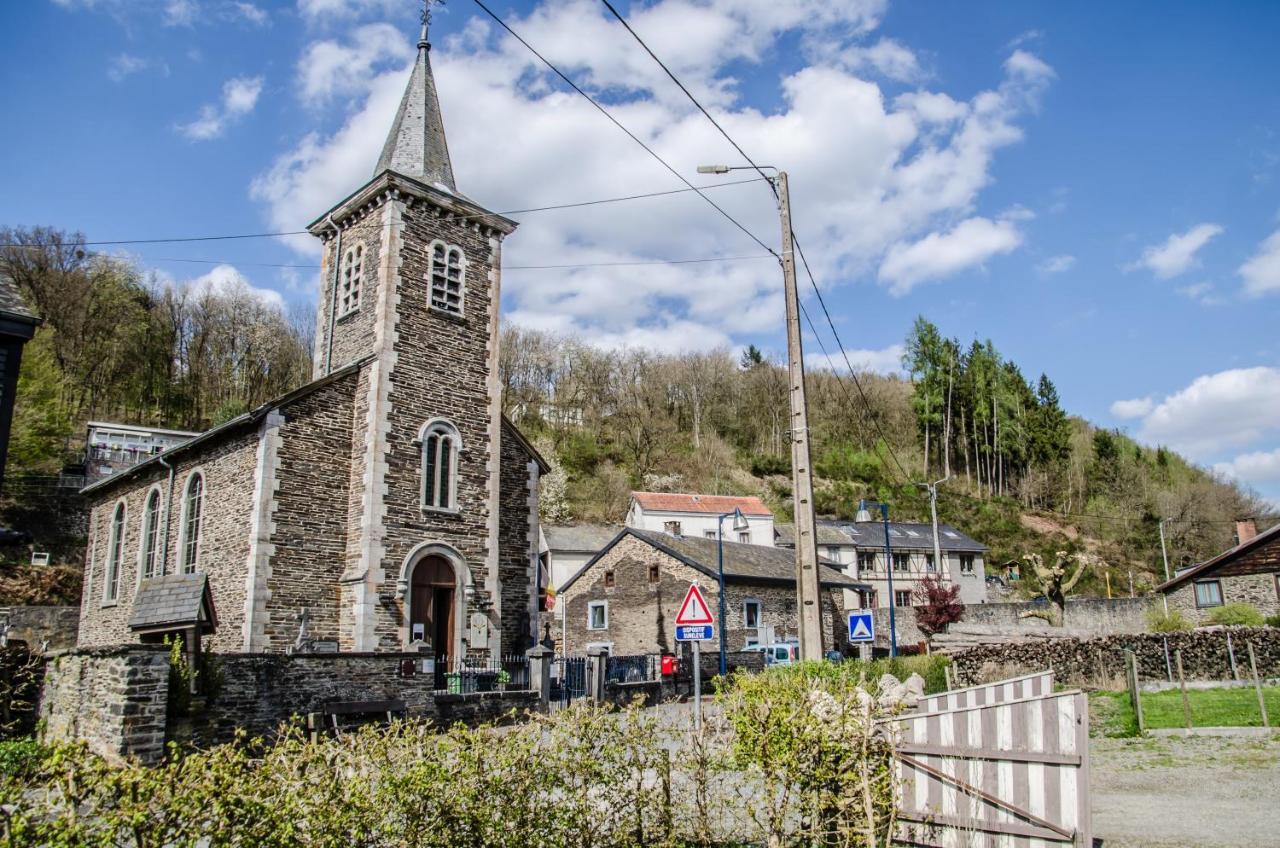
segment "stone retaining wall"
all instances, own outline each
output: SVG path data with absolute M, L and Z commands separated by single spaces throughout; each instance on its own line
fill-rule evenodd
M 0 608 L 0 619 L 7 620 L 10 626 L 8 639 L 24 641 L 34 652 L 40 652 L 47 641 L 47 651 L 59 651 L 74 647 L 77 636 L 80 610 L 79 606 L 12 606 Z
M 1068 599 L 1065 610 L 1064 627 L 1074 631 L 1084 630 L 1098 636 L 1117 634 L 1140 633 L 1147 629 L 1147 612 L 1156 601 L 1151 597 L 1106 599 L 1102 598 Z M 968 625 L 986 625 L 1013 629 L 1042 627 L 1047 623 L 1041 618 L 1021 618 L 1023 612 L 1049 609 L 1046 605 L 1029 602 L 1011 602 L 967 605 L 961 623 Z M 913 645 L 927 638 L 916 628 L 915 609 L 898 607 L 895 612 L 898 645 Z M 886 607 L 875 609 L 875 647 L 887 647 L 889 642 L 889 611 Z
M 1237 673 L 1242 677 L 1249 676 L 1248 643 L 1254 646 L 1260 676 L 1280 675 L 1280 628 L 1220 627 L 1165 634 L 1122 634 L 1084 640 L 1070 638 L 1057 640 L 983 646 L 965 651 L 953 657 L 953 667 L 958 685 L 972 685 L 1015 673 L 1053 668 L 1059 680 L 1094 680 L 1124 675 L 1124 650 L 1133 650 L 1138 661 L 1140 677 L 1147 679 L 1169 679 L 1176 652 L 1181 650 L 1185 678 L 1203 680 L 1228 680 L 1233 678 L 1231 656 L 1234 652 Z

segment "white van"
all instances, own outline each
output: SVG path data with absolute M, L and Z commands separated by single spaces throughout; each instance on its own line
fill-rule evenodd
M 764 654 L 764 660 L 766 667 L 778 665 L 789 665 L 799 662 L 799 644 L 792 642 L 776 642 L 766 645 L 754 645 L 743 649 L 748 652 L 760 652 Z

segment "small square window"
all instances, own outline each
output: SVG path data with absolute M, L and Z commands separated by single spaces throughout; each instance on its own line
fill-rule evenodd
M 664 524 L 664 532 L 672 536 L 680 536 L 682 528 L 680 521 L 666 521 Z
M 926 565 L 926 570 L 929 572 L 936 572 L 936 565 L 934 555 L 931 553 L 925 553 Z
M 838 563 L 840 562 L 840 549 L 837 547 L 827 547 L 825 550 L 825 557 L 830 561 Z
M 740 531 L 737 535 L 738 542 L 748 544 L 751 542 L 751 536 L 750 531 Z
M 962 554 L 959 556 L 960 564 L 960 569 L 961 573 L 973 573 L 974 571 L 975 559 L 973 554 Z
M 895 605 L 899 607 L 909 607 L 912 605 L 911 596 L 912 593 L 908 590 L 895 590 Z
M 876 553 L 867 551 L 869 552 L 859 552 L 857 557 L 858 567 L 860 572 L 874 572 L 876 568 Z
M 648 568 L 648 582 L 651 584 L 655 584 L 659 582 L 660 576 L 660 570 L 658 565 L 650 565 Z
M 717 535 L 716 531 L 712 530 L 705 530 L 703 534 L 704 538 L 713 540 L 717 539 Z
M 906 553 L 893 552 L 893 569 L 896 571 L 908 571 L 910 564 L 910 555 Z
M 1195 582 L 1195 596 L 1197 608 L 1215 607 L 1224 605 L 1220 581 L 1214 580 Z
M 588 603 L 588 616 L 587 629 L 592 630 L 608 630 L 608 605 L 607 601 L 594 601 Z
M 615 572 L 612 570 L 606 570 L 604 574 L 604 587 L 607 589 L 611 589 L 615 587 Z

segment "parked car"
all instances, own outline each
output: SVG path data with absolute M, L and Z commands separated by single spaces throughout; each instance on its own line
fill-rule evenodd
M 799 662 L 799 644 L 792 642 L 781 642 L 765 645 L 757 645 L 746 648 L 747 652 L 763 652 L 766 667 L 778 665 L 789 665 Z

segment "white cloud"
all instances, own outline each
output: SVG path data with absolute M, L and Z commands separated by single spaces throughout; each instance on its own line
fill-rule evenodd
M 1208 282 L 1201 282 L 1179 287 L 1178 292 L 1189 299 L 1205 306 L 1221 305 L 1226 301 L 1216 293 L 1215 285 Z
M 126 53 L 122 53 L 114 58 L 108 67 L 107 74 L 110 79 L 115 82 L 121 82 L 127 77 L 145 70 L 150 66 L 149 60 Z
M 1224 450 L 1249 446 L 1280 429 L 1280 368 L 1260 367 L 1233 369 L 1199 377 L 1186 387 L 1162 400 L 1144 417 L 1139 432 L 1141 438 L 1152 444 L 1166 444 L 1187 453 L 1194 459 L 1204 459 Z
M 1054 274 L 1066 272 L 1073 268 L 1076 262 L 1076 257 L 1069 255 L 1059 255 L 1048 258 L 1037 265 L 1037 270 L 1044 274 Z
M 975 217 L 963 221 L 946 233 L 934 232 L 913 243 L 899 242 L 890 248 L 879 270 L 879 279 L 890 284 L 890 293 L 902 296 L 921 283 L 942 278 L 982 264 L 993 256 L 1010 252 L 1021 243 L 1021 235 L 1012 222 Z
M 298 82 L 304 101 L 317 106 L 335 96 L 363 93 L 367 90 L 379 65 L 384 70 L 389 61 L 400 65 L 414 56 L 414 50 L 402 32 L 389 24 L 379 23 L 357 27 L 351 34 L 347 45 L 331 40 L 313 42 L 307 46 L 297 65 Z
M 166 0 L 163 9 L 163 21 L 166 26 L 183 26 L 188 27 L 193 25 L 199 13 L 199 9 L 195 0 Z
M 346 19 L 369 14 L 392 14 L 405 11 L 406 4 L 399 0 L 298 0 L 297 9 L 304 19 L 314 22 L 330 19 Z
M 178 126 L 178 130 L 184 135 L 193 140 L 209 140 L 221 136 L 229 124 L 249 113 L 254 109 L 262 91 L 263 77 L 243 77 L 230 79 L 224 84 L 221 99 L 218 104 L 207 104 L 201 108 L 198 118 L 190 123 Z
M 1042 82 L 1050 80 L 1056 77 L 1056 73 L 1048 64 L 1033 54 L 1023 49 L 1015 49 L 1005 63 L 1006 70 L 1010 75 L 1037 82 Z
M 1268 451 L 1258 451 L 1238 455 L 1228 461 L 1213 464 L 1214 470 L 1227 477 L 1255 486 L 1280 482 L 1280 449 Z
M 899 343 L 880 349 L 848 349 L 844 351 L 854 369 L 859 372 L 871 372 L 884 375 L 903 375 L 902 358 L 905 352 L 905 346 Z M 807 369 L 825 368 L 842 374 L 848 373 L 848 366 L 840 352 L 825 355 L 820 352 L 806 351 L 804 359 Z
M 284 303 L 282 296 L 274 290 L 253 286 L 248 278 L 232 265 L 222 264 L 216 266 L 207 273 L 190 281 L 192 286 L 199 290 L 207 288 L 222 295 L 244 294 L 259 301 L 265 305 L 283 309 Z
M 1139 260 L 1126 266 L 1125 270 L 1130 271 L 1144 268 L 1149 270 L 1159 279 L 1168 279 L 1182 274 L 1199 264 L 1195 254 L 1212 239 L 1224 231 L 1220 225 L 1209 223 L 1202 223 L 1184 233 L 1171 235 L 1164 243 L 1147 247 Z
M 841 63 L 850 70 L 856 72 L 871 70 L 889 79 L 902 82 L 914 82 L 926 76 L 915 53 L 898 42 L 888 38 L 882 38 L 873 45 L 850 47 L 841 54 Z
M 1018 121 L 1033 105 L 1053 72 L 1029 54 L 1007 61 L 1002 83 L 965 99 L 924 89 L 889 101 L 880 86 L 826 60 L 871 34 L 885 8 L 880 0 L 790 0 L 766 4 L 747 0 L 661 0 L 633 7 L 628 20 L 756 160 L 787 165 L 798 230 L 819 281 L 873 275 L 892 245 L 899 254 L 932 232 L 960 257 L 945 263 L 916 260 L 883 283 L 904 292 L 917 282 L 900 280 L 923 273 L 933 279 L 1013 248 L 1020 239 L 1014 223 L 973 217 L 998 150 L 1022 139 Z M 682 187 L 581 98 L 565 90 L 523 47 L 480 18 L 471 18 L 459 35 L 435 44 L 432 56 L 458 187 L 470 197 L 498 211 Z M 740 334 L 772 330 L 782 321 L 777 263 L 767 260 L 696 265 L 582 269 L 556 273 L 510 270 L 504 276 L 504 303 L 513 321 L 602 339 L 630 341 L 640 327 L 655 342 L 676 343 L 681 332 L 719 343 Z M 304 133 L 253 181 L 251 192 L 275 230 L 297 230 L 369 179 L 402 93 L 414 32 L 406 25 L 392 48 L 361 42 L 357 31 L 308 44 L 306 52 L 327 44 L 335 61 L 298 72 L 298 96 L 335 128 Z M 691 180 L 698 164 L 733 155 L 723 140 L 599 4 L 588 0 L 556 0 L 508 18 L 514 29 L 587 88 L 606 89 L 612 113 Z M 630 203 L 520 216 L 522 226 L 503 248 L 507 266 L 755 254 L 763 252 L 693 194 Z M 765 113 L 743 101 L 735 71 L 772 60 L 777 50 L 800 43 L 804 68 L 772 77 L 780 104 Z M 715 190 L 711 196 L 768 243 L 777 245 L 776 209 L 764 185 L 750 184 Z M 301 0 L 298 10 L 313 20 L 372 14 L 368 2 Z M 306 236 L 289 240 L 296 249 L 314 256 L 319 246 Z
M 250 2 L 233 2 L 230 8 L 233 16 L 244 20 L 256 26 L 264 26 L 270 22 L 269 14 L 263 9 Z
M 1245 282 L 1244 290 L 1246 295 L 1254 297 L 1270 294 L 1280 291 L 1280 229 L 1261 243 L 1253 256 L 1240 266 L 1238 273 Z
M 1150 413 L 1154 409 L 1155 403 L 1150 396 L 1141 398 L 1115 401 L 1110 408 L 1111 414 L 1117 418 L 1124 419 L 1142 418 Z

